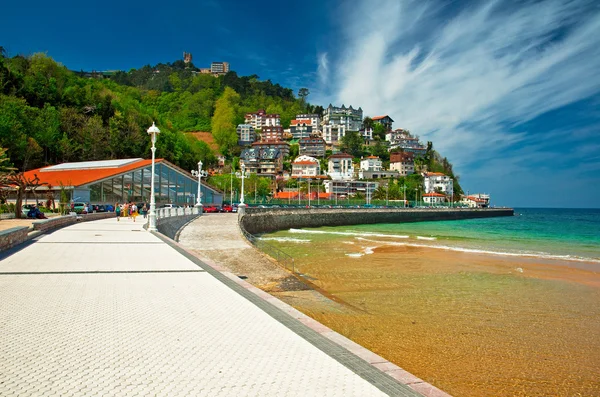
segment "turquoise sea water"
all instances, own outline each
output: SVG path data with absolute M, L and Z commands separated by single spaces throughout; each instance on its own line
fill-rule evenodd
M 600 209 L 529 209 L 515 209 L 515 217 L 507 217 L 466 220 L 392 224 L 361 225 L 338 227 L 324 227 L 316 229 L 292 229 L 271 234 L 262 237 L 285 245 L 327 240 L 357 240 L 376 246 L 382 243 L 419 246 L 428 246 L 451 250 L 555 259 L 584 262 L 600 263 Z M 348 255 L 361 256 L 360 252 L 352 253 L 350 245 Z

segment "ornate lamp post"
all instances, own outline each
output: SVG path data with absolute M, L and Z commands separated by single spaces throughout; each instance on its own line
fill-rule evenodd
M 152 126 L 146 131 L 151 137 L 151 144 L 152 142 L 151 151 L 152 155 L 151 178 L 151 191 L 148 227 L 147 231 L 153 232 L 157 232 L 156 223 L 155 200 L 155 153 L 156 149 L 155 145 L 157 137 L 160 131 L 153 121 Z
M 206 177 L 208 176 L 207 172 L 202 170 L 202 165 L 203 165 L 202 161 L 198 161 L 198 170 L 192 170 L 190 171 L 192 175 L 198 177 L 198 186 L 196 202 L 195 206 L 199 209 L 200 215 L 202 212 L 201 191 L 201 179 L 203 176 Z
M 244 214 L 245 213 L 245 209 L 247 206 L 244 202 L 244 180 L 246 176 L 245 173 L 245 165 L 243 162 L 241 165 L 241 192 L 240 203 L 238 206 L 238 213 Z

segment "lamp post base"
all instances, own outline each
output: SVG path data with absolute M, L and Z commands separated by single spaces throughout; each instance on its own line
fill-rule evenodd
M 238 215 L 242 215 L 245 214 L 245 209 L 246 211 L 247 204 L 243 203 L 242 203 L 238 205 Z
M 197 214 L 202 215 L 203 213 L 203 205 L 198 203 L 194 206 L 194 210 L 195 210 Z
M 156 225 L 156 215 L 155 213 L 151 213 L 148 217 L 148 229 L 146 229 L 150 232 L 156 232 L 158 231 Z

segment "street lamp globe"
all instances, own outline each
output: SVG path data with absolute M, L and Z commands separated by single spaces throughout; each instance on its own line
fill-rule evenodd
M 155 153 L 156 149 L 155 145 L 157 136 L 160 132 L 159 128 L 153 122 L 152 126 L 146 131 L 151 137 L 151 144 L 152 142 L 151 151 L 152 155 L 151 168 L 151 183 L 150 202 L 150 206 L 148 220 L 148 231 L 153 232 L 157 232 L 156 223 L 155 200 Z

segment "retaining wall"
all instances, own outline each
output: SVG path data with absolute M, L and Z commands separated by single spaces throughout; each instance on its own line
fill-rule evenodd
M 174 216 L 163 218 L 157 219 L 157 223 L 156 226 L 159 232 L 175 241 L 179 240 L 178 239 L 179 231 L 188 223 L 197 217 L 202 215 L 198 214 L 193 214 L 187 215 Z
M 244 215 L 240 215 L 240 224 L 248 233 L 257 234 L 292 228 L 299 228 L 329 226 L 338 226 L 381 223 L 396 223 L 466 219 L 510 216 L 514 216 L 514 210 L 509 208 L 495 209 L 362 209 L 328 209 L 318 208 L 304 209 L 258 208 L 248 207 Z
M 13 247 L 27 240 L 28 235 L 30 228 L 26 226 L 22 226 L 20 227 L 16 227 L 0 231 L 0 252 Z

